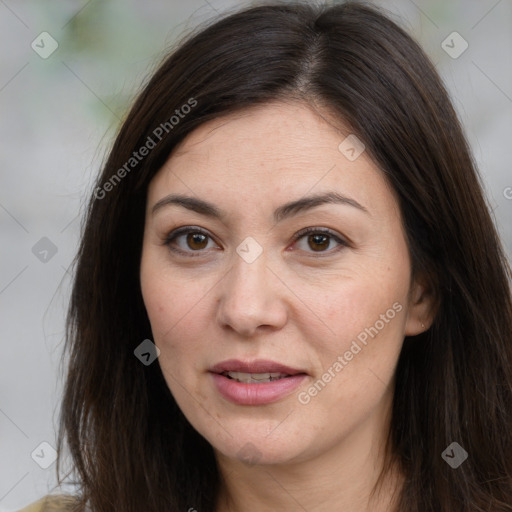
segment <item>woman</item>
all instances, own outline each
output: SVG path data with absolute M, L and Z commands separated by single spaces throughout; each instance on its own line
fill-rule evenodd
M 349 3 L 330 7 L 301 4 L 269 5 L 247 9 L 219 20 L 183 42 L 156 71 L 124 121 L 91 199 L 78 257 L 68 322 L 69 368 L 62 407 L 58 454 L 67 440 L 81 493 L 73 507 L 63 506 L 59 510 L 244 512 L 274 510 L 406 512 L 512 511 L 512 310 L 510 274 L 464 135 L 441 81 L 424 53 L 408 35 L 375 8 Z

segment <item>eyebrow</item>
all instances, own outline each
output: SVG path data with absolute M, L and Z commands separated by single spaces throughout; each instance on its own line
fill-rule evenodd
M 338 204 L 351 206 L 370 215 L 369 211 L 365 207 L 355 200 L 333 191 L 305 197 L 283 204 L 275 210 L 273 216 L 276 223 L 300 213 L 325 204 Z M 157 202 L 152 209 L 152 215 L 163 208 L 170 205 L 177 205 L 205 216 L 217 219 L 223 221 L 229 216 L 227 212 L 204 200 L 189 196 L 178 194 L 170 194 Z

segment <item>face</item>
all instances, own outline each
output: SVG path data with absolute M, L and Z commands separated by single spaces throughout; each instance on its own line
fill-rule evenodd
M 373 438 L 383 430 L 391 403 L 393 374 L 405 335 L 418 334 L 427 322 L 424 290 L 410 279 L 411 263 L 395 195 L 366 152 L 351 151 L 350 139 L 338 148 L 351 131 L 338 129 L 304 104 L 274 103 L 204 123 L 184 140 L 153 179 L 148 189 L 146 219 L 140 274 L 143 297 L 160 356 L 157 360 L 174 398 L 193 427 L 210 442 L 219 456 L 262 463 L 290 463 L 311 459 L 364 436 Z M 324 200 L 310 201 L 315 196 L 324 196 Z

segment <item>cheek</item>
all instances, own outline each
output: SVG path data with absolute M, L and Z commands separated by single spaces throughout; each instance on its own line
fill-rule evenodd
M 323 311 L 321 318 L 334 334 L 344 338 L 349 332 L 353 335 L 369 327 L 379 320 L 380 315 L 386 315 L 387 311 L 391 309 L 388 316 L 394 320 L 396 309 L 404 309 L 408 291 L 407 283 L 402 276 L 390 275 L 380 279 L 375 275 L 368 274 L 364 277 L 340 283 L 338 287 L 326 294 L 318 294 L 313 303 L 317 311 Z M 397 306 L 393 310 L 393 303 L 400 302 L 401 308 Z
M 190 308 L 188 302 L 194 299 L 188 293 L 184 295 L 180 286 L 175 280 L 171 281 L 164 266 L 150 249 L 145 249 L 142 256 L 140 277 L 142 294 L 145 306 L 150 322 L 155 343 L 159 346 L 164 338 L 180 324 L 180 319 L 184 318 Z
M 373 268 L 367 267 L 365 272 L 354 274 L 351 279 L 339 283 L 326 294 L 314 297 L 315 311 L 319 311 L 322 322 L 328 329 L 324 327 L 327 337 L 316 337 L 316 350 L 322 375 L 331 368 L 331 375 L 336 373 L 336 382 L 345 387 L 345 392 L 355 391 L 360 386 L 375 378 L 373 374 L 378 375 L 382 381 L 387 382 L 391 377 L 403 343 L 407 306 L 407 299 L 409 280 L 403 269 L 407 269 L 406 264 L 402 267 L 397 259 L 396 267 L 385 265 L 381 268 Z M 337 388 L 336 383 L 332 388 Z
M 141 288 L 144 302 L 151 326 L 154 342 L 161 352 L 159 359 L 162 369 L 175 373 L 184 367 L 185 358 L 189 360 L 188 365 L 199 364 L 201 352 L 201 340 L 204 342 L 209 323 L 206 317 L 206 298 L 210 286 L 191 276 L 190 272 L 181 274 L 175 270 L 171 273 L 168 265 L 161 261 L 161 257 L 151 254 L 149 250 L 143 257 L 141 264 Z
M 328 305 L 326 322 L 335 334 L 330 333 L 327 338 L 311 337 L 315 344 L 313 348 L 316 360 L 314 377 L 306 388 L 301 389 L 297 397 L 299 403 L 304 406 L 305 422 L 312 427 L 327 422 L 339 425 L 340 429 L 345 433 L 361 422 L 381 406 L 388 393 L 402 345 L 406 309 L 397 290 L 376 290 L 375 285 L 359 283 L 345 287 L 344 292 L 331 301 L 324 299 L 324 305 Z

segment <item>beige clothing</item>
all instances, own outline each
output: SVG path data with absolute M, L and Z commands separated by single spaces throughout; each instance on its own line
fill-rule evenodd
M 62 494 L 60 495 L 49 495 L 45 496 L 39 500 L 28 505 L 24 508 L 20 509 L 18 512 L 70 512 L 72 509 L 72 505 L 76 502 L 76 498 L 71 495 L 66 495 Z

